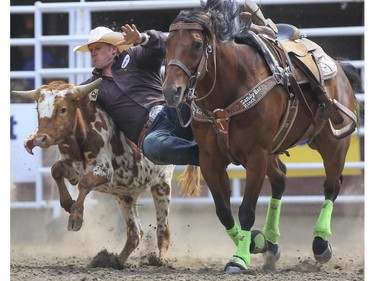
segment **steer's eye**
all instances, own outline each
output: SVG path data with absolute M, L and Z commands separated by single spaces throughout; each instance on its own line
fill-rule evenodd
M 61 114 L 65 114 L 67 110 L 67 109 L 68 108 L 65 107 L 61 108 L 60 112 Z

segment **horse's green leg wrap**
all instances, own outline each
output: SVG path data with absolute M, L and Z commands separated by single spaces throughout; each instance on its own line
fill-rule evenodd
M 250 250 L 251 236 L 251 231 L 241 230 L 239 230 L 238 239 L 238 245 L 237 250 L 235 254 L 236 257 L 240 257 L 245 263 L 247 267 L 250 265 L 250 253 L 249 248 Z
M 314 237 L 318 236 L 324 239 L 325 240 L 329 239 L 328 238 L 331 234 L 331 219 L 333 208 L 333 203 L 330 199 L 326 199 L 323 204 L 320 213 L 319 217 L 315 225 L 314 226 Z
M 227 229 L 225 230 L 227 234 L 228 234 L 235 244 L 237 247 L 238 245 L 239 239 L 238 237 L 240 229 L 240 227 L 235 223 L 233 227 L 231 229 Z
M 275 244 L 278 242 L 280 236 L 279 225 L 280 216 L 281 208 L 281 200 L 273 198 L 271 198 L 268 207 L 265 225 L 263 229 L 263 233 L 265 236 L 267 241 L 269 241 Z

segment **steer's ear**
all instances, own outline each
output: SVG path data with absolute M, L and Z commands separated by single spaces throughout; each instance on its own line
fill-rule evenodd
M 98 78 L 98 79 L 88 84 L 76 86 L 75 89 L 75 97 L 78 99 L 82 99 L 84 98 L 90 93 L 94 90 L 98 88 L 102 80 L 102 78 Z
M 19 91 L 13 90 L 11 94 L 12 96 L 13 97 L 21 100 L 26 102 L 37 101 L 40 95 L 40 93 L 39 88 L 37 89 L 26 91 Z

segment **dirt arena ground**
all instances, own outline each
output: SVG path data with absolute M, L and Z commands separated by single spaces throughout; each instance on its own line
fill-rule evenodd
M 247 272 L 239 274 L 224 274 L 223 269 L 227 261 L 234 253 L 235 249 L 222 227 L 215 214 L 213 204 L 207 204 L 199 207 L 191 204 L 172 205 L 170 221 L 171 231 L 171 244 L 168 255 L 168 266 L 155 266 L 151 261 L 157 251 L 155 233 L 155 221 L 153 207 L 150 203 L 139 207 L 140 215 L 145 234 L 138 249 L 131 255 L 125 268 L 121 270 L 90 267 L 90 263 L 97 253 L 105 249 L 111 253 L 119 253 L 125 242 L 126 235 L 124 225 L 119 217 L 119 213 L 111 197 L 103 197 L 98 204 L 87 204 L 84 216 L 84 224 L 80 232 L 70 232 L 66 230 L 68 217 L 64 213 L 58 219 L 52 220 L 45 213 L 33 214 L 29 211 L 12 212 L 11 219 L 10 281 L 78 280 L 82 281 L 113 280 L 168 280 L 179 281 L 186 280 L 193 281 L 226 280 L 230 281 L 255 280 L 280 280 L 285 281 L 305 280 L 322 280 L 326 281 L 341 280 L 365 280 L 364 251 L 364 217 L 362 204 L 354 206 L 342 203 L 335 206 L 332 222 L 332 236 L 329 240 L 333 248 L 333 259 L 326 264 L 322 265 L 315 262 L 311 249 L 312 237 L 312 228 L 319 211 L 319 206 L 309 205 L 283 206 L 281 222 L 281 257 L 275 269 L 271 271 L 262 269 L 263 261 L 261 255 L 252 255 L 251 267 Z M 254 229 L 261 229 L 265 218 L 265 206 L 259 206 Z

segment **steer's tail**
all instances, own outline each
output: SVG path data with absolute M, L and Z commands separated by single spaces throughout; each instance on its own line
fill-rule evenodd
M 199 196 L 201 192 L 200 177 L 200 170 L 199 166 L 189 165 L 188 164 L 183 173 L 178 177 L 178 181 L 181 188 L 181 194 L 182 194 L 189 197 L 195 197 Z

